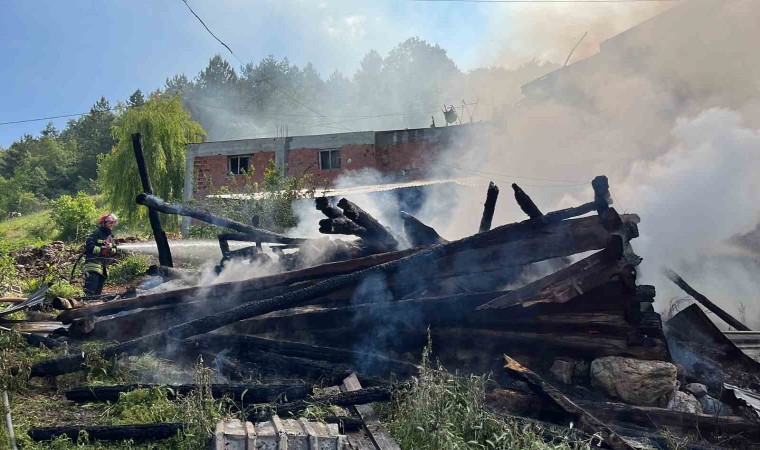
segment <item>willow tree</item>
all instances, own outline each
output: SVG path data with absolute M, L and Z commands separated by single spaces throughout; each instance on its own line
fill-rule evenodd
M 154 96 L 139 107 L 122 108 L 112 128 L 113 135 L 117 143 L 110 153 L 99 159 L 98 170 L 98 184 L 111 208 L 127 222 L 133 224 L 144 222 L 147 217 L 147 208 L 135 204 L 135 197 L 143 191 L 136 164 L 131 137 L 132 133 L 141 133 L 143 150 L 154 194 L 168 201 L 181 200 L 184 186 L 185 144 L 200 141 L 205 137 L 205 132 L 199 124 L 190 119 L 190 113 L 183 108 L 177 96 Z M 163 217 L 166 226 L 175 230 L 179 223 L 176 217 Z

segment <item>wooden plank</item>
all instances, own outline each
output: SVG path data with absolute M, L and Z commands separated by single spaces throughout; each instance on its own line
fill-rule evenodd
M 375 415 L 374 411 L 370 405 L 355 405 L 354 408 L 363 421 L 367 431 L 374 445 L 377 450 L 401 450 L 399 445 L 393 439 L 388 431 L 380 422 Z M 360 391 L 362 387 L 354 372 L 344 380 L 341 389 L 344 392 Z
M 121 425 L 91 426 L 72 426 L 41 428 L 33 428 L 29 430 L 28 435 L 36 442 L 52 440 L 54 437 L 63 435 L 68 436 L 71 440 L 76 441 L 81 432 L 86 432 L 90 439 L 97 440 L 125 440 L 130 439 L 136 442 L 141 442 L 159 440 L 174 437 L 185 425 L 177 423 L 153 423 L 151 424 Z
M 489 182 L 489 186 L 487 192 L 486 200 L 484 204 L 484 208 L 481 219 L 478 232 L 482 233 L 491 229 L 493 216 L 494 216 L 495 208 L 498 199 L 499 189 L 493 182 Z

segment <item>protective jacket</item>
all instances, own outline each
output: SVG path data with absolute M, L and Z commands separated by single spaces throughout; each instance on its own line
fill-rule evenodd
M 99 228 L 87 237 L 85 244 L 85 263 L 82 268 L 83 272 L 94 272 L 107 277 L 107 266 L 113 259 L 117 252 L 116 240 L 111 231 L 104 226 Z

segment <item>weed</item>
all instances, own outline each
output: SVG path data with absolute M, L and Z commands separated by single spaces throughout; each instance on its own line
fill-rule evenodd
M 558 450 L 588 448 L 588 443 L 570 437 L 557 439 L 547 443 L 543 437 L 543 426 L 514 418 L 501 418 L 489 412 L 485 407 L 485 388 L 488 378 L 477 376 L 461 376 L 449 373 L 439 365 L 432 368 L 430 361 L 430 343 L 424 352 L 419 380 L 396 396 L 388 414 L 388 429 L 402 448 L 421 450 L 476 449 L 553 449 Z M 562 431 L 555 431 L 559 436 Z
M 80 296 L 85 295 L 81 287 L 72 285 L 66 280 L 61 280 L 52 284 L 47 292 L 46 296 L 50 299 L 57 297 L 66 298 L 71 298 Z
M 130 255 L 110 268 L 109 269 L 109 276 L 107 282 L 109 284 L 120 284 L 130 282 L 136 277 L 142 275 L 148 270 L 150 263 L 150 257 L 146 255 Z

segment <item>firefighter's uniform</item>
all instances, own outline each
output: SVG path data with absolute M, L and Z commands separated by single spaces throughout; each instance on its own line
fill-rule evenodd
M 85 263 L 82 268 L 84 275 L 84 291 L 86 296 L 100 295 L 107 277 L 107 266 L 113 259 L 117 252 L 116 241 L 110 228 L 116 223 L 115 215 L 102 216 L 99 222 L 100 227 L 86 239 L 85 246 Z

